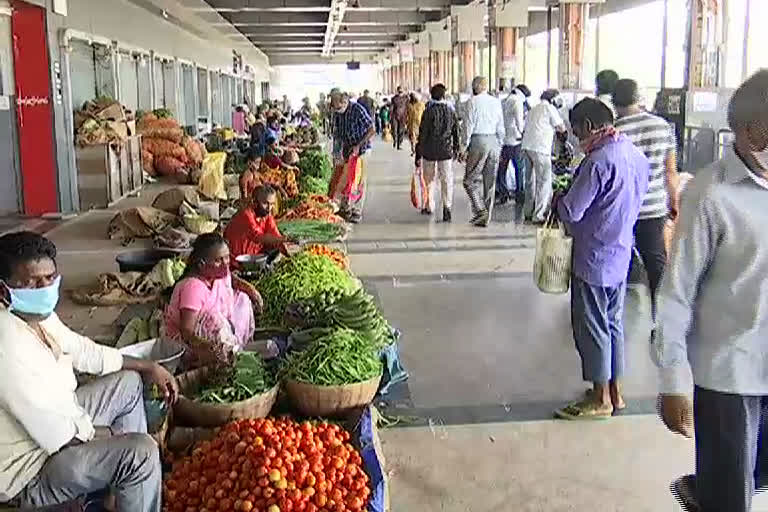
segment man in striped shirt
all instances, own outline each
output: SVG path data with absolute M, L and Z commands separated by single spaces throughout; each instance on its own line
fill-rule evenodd
M 678 181 L 675 150 L 676 146 L 674 133 L 668 123 L 663 119 L 648 113 L 640 107 L 638 85 L 634 80 L 622 79 L 616 83 L 612 98 L 618 117 L 615 127 L 631 140 L 645 155 L 650 164 L 650 172 L 648 189 L 643 201 L 635 228 L 635 246 L 639 252 L 647 273 L 652 301 L 652 314 L 655 321 L 656 305 L 656 291 L 661 280 L 667 258 L 663 234 L 667 216 L 675 218 L 677 214 L 677 193 Z

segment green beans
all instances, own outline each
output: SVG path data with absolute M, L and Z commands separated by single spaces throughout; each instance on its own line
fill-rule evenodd
M 225 369 L 210 379 L 208 385 L 199 393 L 198 400 L 202 402 L 213 403 L 226 403 L 242 401 L 267 391 L 275 385 L 276 379 L 265 365 L 260 355 L 252 352 L 241 352 L 236 357 L 234 368 Z
M 284 315 L 287 305 L 311 297 L 317 294 L 354 289 L 354 281 L 349 273 L 339 268 L 333 261 L 326 257 L 305 252 L 301 252 L 289 258 L 283 259 L 277 264 L 272 272 L 261 279 L 256 286 L 264 298 L 265 305 L 262 320 L 262 325 L 269 326 L 282 326 L 284 322 Z
M 280 373 L 283 377 L 307 383 L 326 386 L 341 385 L 363 382 L 381 375 L 383 371 L 383 365 L 369 339 L 349 329 L 338 329 L 330 333 L 314 340 L 308 348 L 302 351 L 292 353 L 288 358 Z
M 301 219 L 301 220 L 282 221 L 278 223 L 278 227 L 282 235 L 307 242 L 326 243 L 337 240 L 344 235 L 346 230 L 345 226 L 320 220 Z

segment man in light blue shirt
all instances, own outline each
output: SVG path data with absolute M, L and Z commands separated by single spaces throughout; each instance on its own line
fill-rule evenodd
M 695 433 L 696 451 L 696 474 L 679 480 L 674 484 L 679 495 L 692 495 L 702 512 L 749 512 L 757 474 L 765 474 L 764 451 L 758 445 L 768 412 L 768 247 L 768 80 L 768 70 L 762 70 L 746 81 L 733 95 L 728 110 L 728 122 L 735 136 L 734 143 L 721 160 L 698 172 L 685 189 L 671 254 L 659 292 L 658 330 L 652 344 L 652 357 L 660 370 L 660 415 L 671 431 L 690 437 Z M 693 377 L 693 405 L 688 399 Z

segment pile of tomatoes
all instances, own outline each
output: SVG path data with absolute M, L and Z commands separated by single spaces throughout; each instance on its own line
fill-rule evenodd
M 325 423 L 298 423 L 288 419 L 268 419 L 234 421 L 222 428 L 213 440 L 199 443 L 190 456 L 175 461 L 171 472 L 164 482 L 163 511 L 168 512 L 203 512 L 226 511 L 259 512 L 290 512 L 295 511 L 318 512 L 355 512 L 365 510 L 370 496 L 369 479 L 361 466 L 362 460 L 359 454 L 349 442 L 350 434 L 337 425 Z

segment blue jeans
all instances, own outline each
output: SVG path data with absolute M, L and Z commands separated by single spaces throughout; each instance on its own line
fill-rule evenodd
M 589 382 L 603 384 L 623 376 L 625 367 L 624 348 L 623 312 L 626 283 L 608 287 L 592 285 L 573 275 L 571 283 L 571 320 L 575 344 L 581 358 L 583 379 Z
M 524 163 L 525 159 L 522 157 L 521 145 L 504 145 L 502 148 L 497 176 L 496 188 L 498 197 L 508 198 L 514 194 L 516 200 L 520 201 L 524 196 L 524 176 L 525 172 Z M 509 168 L 510 161 L 513 165 L 514 169 L 514 190 L 510 190 L 507 185 Z

